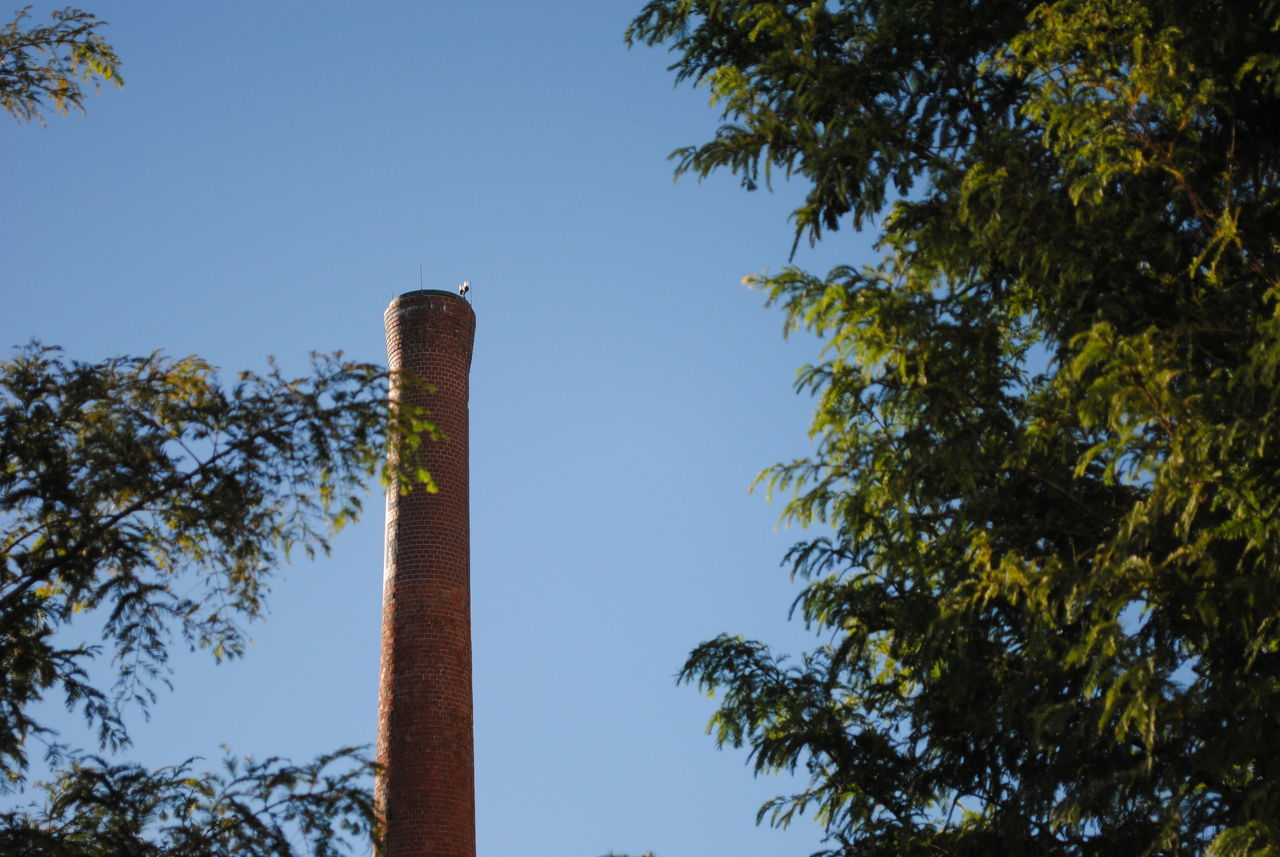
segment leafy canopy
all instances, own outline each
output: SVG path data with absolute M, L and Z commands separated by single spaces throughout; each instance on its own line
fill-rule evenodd
M 12 21 L 0 28 L 0 106 L 18 121 L 44 120 L 44 109 L 50 99 L 55 109 L 66 114 L 71 107 L 83 111 L 84 84 L 93 81 L 96 92 L 98 80 L 123 85 L 119 57 L 99 33 L 105 23 L 90 13 L 70 7 L 53 12 L 51 25 L 28 26 L 30 5 L 17 11 Z
M 279 857 L 301 853 L 324 857 L 345 853 L 343 834 L 370 835 L 374 808 L 367 784 L 368 762 L 353 751 L 344 750 L 299 767 L 275 758 L 260 762 L 229 757 L 217 773 L 196 773 L 190 761 L 152 771 L 130 764 L 112 763 L 94 756 L 75 761 L 51 783 L 41 785 L 47 799 L 37 812 L 0 812 L 0 853 L 57 857 L 86 857 L 215 855 L 229 857 Z
M 0 364 L 0 791 L 30 804 L 0 811 L 0 853 L 69 857 L 257 857 L 330 856 L 348 851 L 351 835 L 372 840 L 376 854 L 382 837 L 371 788 L 375 765 L 362 751 L 346 748 L 299 766 L 282 759 L 238 759 L 228 751 L 219 772 L 195 771 L 195 758 L 152 771 L 118 758 L 129 743 L 128 711 L 145 713 L 167 681 L 171 645 L 209 650 L 218 661 L 243 654 L 246 624 L 262 615 L 273 570 L 294 550 L 327 551 L 329 535 L 360 516 L 363 490 L 377 471 L 400 491 L 435 488 L 415 453 L 423 439 L 439 439 L 422 409 L 387 400 L 387 369 L 315 354 L 309 376 L 287 379 L 273 362 L 265 376 L 242 372 L 235 384 L 223 385 L 213 367 L 196 357 L 119 357 L 92 364 L 65 360 L 57 349 L 32 344 Z M 53 26 L 28 27 L 25 8 L 0 33 L 0 105 L 18 120 L 42 119 L 47 98 L 59 109 L 83 108 L 80 81 L 100 78 L 120 83 L 118 57 L 98 33 L 102 20 L 70 7 L 54 14 Z M 41 700 L 58 699 L 83 715 L 101 755 L 85 754 L 45 723 Z M 52 769 L 49 782 L 29 782 L 30 752 L 38 745 Z M 424 385 L 422 379 L 398 378 L 399 385 Z
M 788 330 L 806 328 L 826 338 L 823 360 L 800 371 L 799 388 L 815 395 L 812 456 L 767 470 L 764 482 L 791 495 L 784 517 L 828 531 L 795 545 L 786 561 L 805 584 L 794 609 L 820 637 L 816 648 L 791 662 L 762 644 L 725 635 L 695 649 L 681 676 L 722 697 L 710 728 L 720 744 L 749 748 L 756 771 L 804 770 L 808 785 L 761 808 L 776 825 L 811 812 L 828 834 L 829 854 L 1280 855 L 1280 459 L 1280 345 L 1277 177 L 1280 166 L 1280 5 L 1272 0 L 829 0 L 651 0 L 629 27 L 629 41 L 670 47 L 677 79 L 708 87 L 724 122 L 712 140 L 674 153 L 681 174 L 730 170 L 751 190 L 779 175 L 804 182 L 808 195 L 794 214 L 795 240 L 817 241 L 844 224 L 879 230 L 880 263 L 816 274 L 793 268 L 748 279 L 785 312 Z
M 295 853 L 281 848 L 298 832 L 323 854 L 336 824 L 367 832 L 373 827 L 368 760 L 348 749 L 301 768 L 276 760 L 200 777 L 189 772 L 191 761 L 157 772 L 77 753 L 41 719 L 36 703 L 52 695 L 83 714 L 101 749 L 116 752 L 130 743 L 125 716 L 130 705 L 145 712 L 166 680 L 171 645 L 209 650 L 216 659 L 240 657 L 245 647 L 245 624 L 262 615 L 272 573 L 295 547 L 310 555 L 328 548 L 328 534 L 359 517 L 364 486 L 381 469 L 405 491 L 421 480 L 413 450 L 434 431 L 420 410 L 387 402 L 387 370 L 318 354 L 307 377 L 288 379 L 273 365 L 266 376 L 243 372 L 232 386 L 222 386 L 213 368 L 199 358 L 115 358 L 96 363 L 67 362 L 56 349 L 28 346 L 0 366 L 0 713 L 0 789 L 26 789 L 30 747 L 41 743 L 49 760 L 62 767 L 41 810 L 0 815 L 0 842 L 46 843 L 28 853 L 73 854 L 121 853 L 116 838 L 149 843 L 155 854 Z M 114 681 L 102 687 L 99 657 L 108 654 Z M 227 844 L 253 835 L 262 840 L 257 851 Z M 192 850 L 189 839 L 208 835 L 208 850 Z M 395 464 L 385 465 L 388 442 L 396 448 Z

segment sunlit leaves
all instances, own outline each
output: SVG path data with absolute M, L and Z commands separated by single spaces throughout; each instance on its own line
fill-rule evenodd
M 387 445 L 393 444 L 395 465 L 382 477 L 405 490 L 431 479 L 417 464 L 418 430 L 431 430 L 423 412 L 387 402 L 387 370 L 317 354 L 309 377 L 287 379 L 274 364 L 265 375 L 246 373 L 225 387 L 212 367 L 197 358 L 116 358 L 93 364 L 66 361 L 54 350 L 32 346 L 0 365 L 0 687 L 0 772 L 20 783 L 33 739 L 42 738 L 57 752 L 56 738 L 34 717 L 32 703 L 57 692 L 94 727 L 104 748 L 127 744 L 121 706 L 148 706 L 166 679 L 168 653 L 174 643 L 210 651 L 216 659 L 239 657 L 246 647 L 245 625 L 262 614 L 272 574 L 295 548 L 310 554 L 327 550 L 330 533 L 360 516 L 367 484 L 387 466 Z M 101 653 L 109 653 L 117 681 L 102 689 L 86 680 L 87 664 Z
M 98 80 L 123 85 L 119 58 L 100 33 L 105 23 L 92 14 L 70 7 L 52 13 L 52 24 L 31 26 L 28 6 L 15 13 L 14 20 L 0 28 L 0 106 L 18 121 L 44 120 L 44 111 L 51 101 L 54 109 L 64 113 L 73 108 L 83 111 L 84 85 L 92 83 L 96 91 Z
M 789 663 L 759 644 L 723 636 L 696 649 L 682 676 L 721 696 L 711 730 L 722 744 L 748 747 L 758 771 L 804 770 L 808 787 L 764 808 L 776 824 L 808 811 L 825 826 L 832 854 L 1280 854 L 1280 794 L 1271 770 L 1280 754 L 1280 524 L 1280 394 L 1280 271 L 1276 75 L 1280 62 L 1280 6 L 1272 2 L 846 0 L 821 4 L 775 0 L 652 0 L 630 28 L 631 41 L 672 46 L 677 77 L 708 86 L 726 121 L 712 141 L 676 152 L 680 172 L 732 171 L 753 189 L 775 168 L 807 184 L 807 198 L 794 213 L 798 237 L 879 218 L 881 264 L 816 275 L 793 269 L 748 280 L 786 313 L 786 326 L 823 336 L 827 350 L 797 381 L 814 399 L 813 455 L 769 470 L 760 479 L 787 500 L 786 519 L 829 529 L 792 548 L 788 561 L 805 585 L 794 609 L 822 638 L 818 649 Z

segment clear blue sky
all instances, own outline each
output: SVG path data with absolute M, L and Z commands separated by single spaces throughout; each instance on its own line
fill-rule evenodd
M 667 152 L 707 137 L 716 124 L 705 92 L 673 88 L 664 52 L 625 48 L 621 34 L 642 0 L 147 3 L 86 0 L 122 57 L 127 86 L 87 100 L 88 116 L 53 117 L 46 128 L 0 121 L 5 230 L 0 231 L 0 342 L 9 347 L 37 338 L 83 360 L 156 350 L 204 356 L 227 371 L 263 368 L 267 354 L 298 370 L 313 348 L 383 362 L 382 311 L 392 296 L 418 287 L 420 265 L 429 289 L 471 280 L 479 325 L 472 379 L 473 600 L 479 852 L 487 857 L 595 857 L 611 849 L 680 857 L 809 854 L 819 836 L 809 820 L 780 833 L 753 824 L 760 801 L 791 786 L 784 780 L 752 780 L 744 752 L 717 752 L 703 730 L 712 703 L 672 679 L 693 644 L 727 630 L 796 647 L 809 638 L 784 620 L 796 588 L 778 562 L 797 533 L 774 531 L 779 509 L 746 489 L 760 468 L 804 453 L 810 402 L 791 393 L 795 369 L 817 352 L 812 341 L 781 339 L 781 316 L 740 285 L 742 277 L 786 264 L 794 189 L 747 195 L 731 177 L 673 183 Z M 374 738 L 383 526 L 380 499 L 371 497 L 367 520 L 339 536 L 331 559 L 285 567 L 247 660 L 215 667 L 206 656 L 185 657 L 149 723 L 135 722 L 136 757 L 153 765 L 233 750 L 301 757 Z M 865 239 L 841 232 L 795 261 L 814 268 L 869 260 Z

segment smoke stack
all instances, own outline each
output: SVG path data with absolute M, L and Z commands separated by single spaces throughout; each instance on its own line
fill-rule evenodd
M 420 459 L 435 481 L 437 494 L 418 488 L 404 496 L 388 490 L 377 752 L 383 770 L 376 785 L 376 800 L 385 825 L 385 857 L 475 857 L 475 846 L 469 557 L 468 395 L 475 317 L 472 307 L 456 293 L 420 289 L 394 299 L 384 314 L 389 367 L 409 373 L 434 388 L 434 393 L 393 382 L 392 397 L 425 407 L 432 422 L 444 433 L 444 440 L 423 440 Z

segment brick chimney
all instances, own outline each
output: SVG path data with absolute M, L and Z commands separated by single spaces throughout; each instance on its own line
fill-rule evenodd
M 419 488 L 404 496 L 388 490 L 387 505 L 377 754 L 384 769 L 376 785 L 376 800 L 385 824 L 385 857 L 475 857 L 474 793 L 469 563 L 468 382 L 476 315 L 466 300 L 451 292 L 421 289 L 394 298 L 384 315 L 389 367 L 411 373 L 433 388 L 435 393 L 393 383 L 392 397 L 424 406 L 445 438 L 421 443 L 421 460 L 439 488 L 436 494 Z

